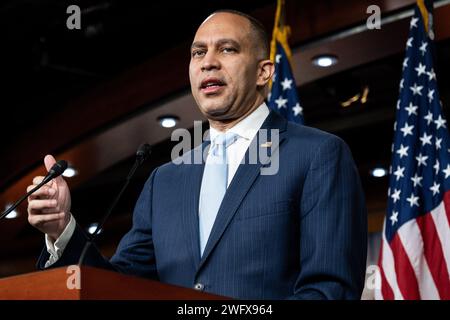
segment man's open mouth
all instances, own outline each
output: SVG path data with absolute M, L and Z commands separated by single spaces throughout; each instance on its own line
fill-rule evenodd
M 200 87 L 201 91 L 205 92 L 206 93 L 214 93 L 221 89 L 221 87 L 225 86 L 226 84 L 221 80 L 217 78 L 207 78 L 201 82 L 201 86 Z

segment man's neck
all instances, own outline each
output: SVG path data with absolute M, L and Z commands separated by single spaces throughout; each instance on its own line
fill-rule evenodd
M 258 102 L 243 115 L 241 117 L 227 121 L 208 120 L 211 127 L 218 131 L 222 132 L 226 132 L 248 116 L 256 110 L 264 101 L 259 101 L 261 102 Z

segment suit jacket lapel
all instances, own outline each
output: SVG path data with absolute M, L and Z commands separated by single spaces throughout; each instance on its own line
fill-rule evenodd
M 200 146 L 194 149 L 190 154 L 190 164 L 186 165 L 186 168 L 184 172 L 184 201 L 185 205 L 182 209 L 182 214 L 183 224 L 186 228 L 187 243 L 191 251 L 191 256 L 193 257 L 194 269 L 198 267 L 200 260 L 199 226 L 199 219 L 198 215 L 199 203 L 199 197 L 201 184 L 205 163 L 203 157 L 203 150 L 209 146 L 209 141 L 206 141 Z M 195 163 L 194 159 L 201 159 L 201 164 Z M 202 155 L 197 155 L 199 151 Z M 197 156 L 194 155 L 196 152 Z
M 267 142 L 271 140 L 270 129 L 279 129 L 279 147 L 285 138 L 285 132 L 287 121 L 276 113 L 272 111 L 271 112 L 261 127 L 260 133 L 262 129 L 268 130 L 268 135 L 260 134 L 256 135 L 245 155 L 245 163 L 240 165 L 232 180 L 227 190 L 221 205 L 212 229 L 203 255 L 197 270 L 197 273 L 203 265 L 221 237 L 247 193 L 250 189 L 256 179 L 260 174 L 262 167 L 270 163 L 271 152 L 276 151 L 267 147 Z M 251 163 L 250 150 L 257 150 L 258 155 L 267 154 L 267 158 Z

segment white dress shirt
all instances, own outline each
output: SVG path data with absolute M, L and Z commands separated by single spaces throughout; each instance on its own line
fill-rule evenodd
M 269 110 L 265 102 L 253 112 L 234 126 L 225 132 L 231 132 L 238 135 L 238 139 L 227 148 L 228 172 L 227 187 L 230 184 L 236 172 L 238 167 L 244 156 L 251 142 L 267 117 L 269 113 Z M 211 127 L 210 130 L 210 136 L 212 142 L 221 132 Z
M 54 243 L 46 233 L 45 237 L 45 241 L 48 252 L 50 256 L 48 260 L 45 265 L 46 268 L 50 266 L 56 262 L 61 256 L 63 252 L 71 238 L 75 230 L 76 226 L 76 222 L 72 214 L 70 214 L 70 220 L 68 224 L 63 232 L 60 236 Z
M 230 184 L 251 142 L 256 135 L 258 131 L 269 114 L 269 109 L 265 103 L 263 103 L 253 112 L 226 132 L 232 132 L 238 135 L 238 139 L 227 148 L 228 166 L 228 176 L 227 187 Z M 45 267 L 48 267 L 57 261 L 61 256 L 72 236 L 76 227 L 76 222 L 72 214 L 69 223 L 59 238 L 53 243 L 49 236 L 45 234 L 45 239 L 47 250 L 50 256 L 49 260 L 46 262 Z M 210 136 L 212 142 L 221 132 L 211 127 L 210 130 Z

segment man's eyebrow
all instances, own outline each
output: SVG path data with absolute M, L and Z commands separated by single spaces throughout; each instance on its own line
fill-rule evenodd
M 231 44 L 232 45 L 238 48 L 240 48 L 240 47 L 239 43 L 235 40 L 234 39 L 224 38 L 226 39 L 221 39 L 217 41 L 217 45 Z
M 205 42 L 199 41 L 195 41 L 197 42 L 193 42 L 191 46 L 191 49 L 201 47 L 205 47 L 207 46 Z
M 220 39 L 216 41 L 215 45 L 218 46 L 224 45 L 226 44 L 230 44 L 238 48 L 238 49 L 241 47 L 237 41 L 233 39 L 229 38 L 223 38 L 225 39 Z M 191 46 L 191 50 L 195 48 L 202 48 L 207 47 L 207 44 L 205 42 L 201 41 L 194 41 Z

